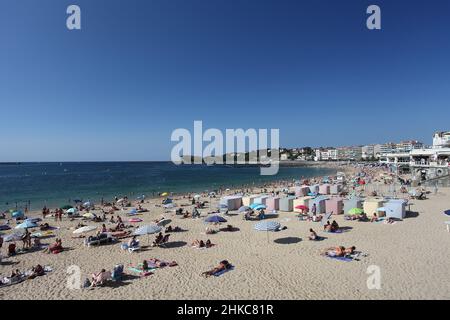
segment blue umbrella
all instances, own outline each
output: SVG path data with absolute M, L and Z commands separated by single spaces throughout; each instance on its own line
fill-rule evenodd
M 445 210 L 444 213 L 445 214 L 450 216 L 450 208 L 449 210 Z
M 259 223 L 255 224 L 254 229 L 258 231 L 274 231 L 279 230 L 281 226 L 280 223 L 279 223 L 275 221 L 270 221 L 264 220 L 266 221 L 257 222 Z
M 146 225 L 142 226 L 135 230 L 133 234 L 136 235 L 148 235 L 156 233 L 161 232 L 162 228 L 162 227 L 155 224 L 151 224 L 153 225 Z M 149 243 L 149 239 L 148 237 L 148 241 Z
M 255 209 L 255 207 L 260 206 L 265 206 L 261 203 L 254 203 L 249 206 L 251 209 Z
M 260 204 L 258 205 L 254 207 L 253 206 L 253 210 L 257 210 L 266 209 L 266 206 L 262 204 Z
M 24 234 L 23 232 L 16 232 L 11 234 L 10 234 L 3 237 L 3 240 L 6 242 L 17 241 L 21 240 Z
M 248 206 L 241 206 L 238 210 L 238 212 L 243 212 L 251 210 L 252 209 Z
M 226 219 L 222 217 L 217 215 L 215 215 L 207 217 L 204 221 L 208 223 L 216 223 L 227 222 L 227 220 Z
M 28 221 L 24 221 L 24 222 L 16 226 L 15 229 L 19 229 L 34 228 L 38 226 L 36 223 L 29 220 Z
M 134 235 L 145 235 L 157 233 L 161 231 L 162 229 L 161 227 L 155 224 L 153 226 L 153 224 L 151 225 L 145 225 L 140 227 L 134 231 Z
M 12 213 L 12 218 L 22 218 L 24 217 L 24 213 L 23 212 L 19 210 L 20 211 L 16 211 Z

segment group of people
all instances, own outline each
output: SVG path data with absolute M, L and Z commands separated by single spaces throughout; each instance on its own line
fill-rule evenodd
M 215 245 L 209 240 L 211 239 L 207 239 L 205 243 L 203 240 L 199 240 L 197 239 L 193 241 L 191 245 L 192 247 L 201 248 L 209 248 L 213 246 Z

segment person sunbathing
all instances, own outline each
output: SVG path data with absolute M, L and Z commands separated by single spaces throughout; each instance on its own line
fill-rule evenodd
M 98 285 L 102 285 L 106 282 L 108 275 L 108 274 L 105 269 L 102 269 L 99 273 L 95 274 L 94 272 L 91 277 L 91 287 L 94 287 Z
M 373 213 L 373 215 L 370 220 L 370 222 L 377 222 L 378 221 L 378 217 L 376 213 Z
M 173 267 L 171 266 L 176 266 L 178 265 L 176 261 L 168 262 L 162 261 L 158 259 L 154 258 L 152 258 L 147 261 L 147 262 L 151 264 L 157 268 L 162 268 L 168 266 Z
M 349 247 L 350 248 L 346 248 L 343 246 L 339 246 L 335 247 L 332 247 L 325 250 L 324 255 L 332 257 L 343 257 L 347 255 L 353 254 L 356 248 L 355 246 Z
M 28 276 L 28 279 L 33 279 L 38 276 L 42 276 L 45 275 L 45 272 L 43 267 L 39 264 L 37 265 L 32 267 L 31 271 L 33 272 Z
M 339 226 L 337 222 L 334 219 L 332 223 L 331 222 L 330 232 L 335 232 L 339 230 Z
M 138 246 L 139 245 L 139 241 L 137 240 L 136 236 L 134 236 L 129 240 L 128 244 L 128 248 L 134 248 Z
M 309 230 L 310 234 L 308 238 L 310 239 L 308 240 L 317 240 L 318 238 L 317 234 L 312 228 Z
M 165 230 L 166 233 L 175 232 L 179 232 L 183 230 L 181 228 L 177 226 L 173 227 L 169 225 Z
M 49 224 L 47 223 L 43 223 L 45 224 L 41 224 L 39 228 L 41 231 L 45 231 L 50 229 L 51 228 Z
M 226 260 L 224 260 L 220 262 L 218 267 L 216 267 L 208 271 L 202 273 L 202 276 L 207 277 L 209 277 L 223 271 L 228 270 L 232 268 L 232 265 Z
M 52 253 L 55 254 L 59 253 L 63 251 L 62 240 L 57 238 L 55 241 L 55 243 L 51 245 L 42 252 L 48 253 Z

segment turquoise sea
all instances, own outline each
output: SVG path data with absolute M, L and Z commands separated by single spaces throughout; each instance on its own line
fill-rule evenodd
M 160 192 L 168 191 L 177 193 L 208 191 L 245 185 L 259 184 L 270 181 L 279 180 L 298 179 L 302 177 L 323 176 L 335 173 L 335 169 L 304 167 L 281 167 L 278 174 L 273 176 L 260 176 L 260 168 L 251 166 L 237 166 L 175 165 L 171 162 L 85 162 L 81 163 L 67 162 L 65 163 L 38 163 L 0 164 L 0 209 L 5 210 L 16 206 L 22 208 L 29 203 L 32 210 L 40 209 L 44 204 L 51 207 L 59 206 L 75 199 L 98 201 L 102 198 L 109 201 L 115 196 L 126 196 L 134 198 L 143 194 L 150 198 Z

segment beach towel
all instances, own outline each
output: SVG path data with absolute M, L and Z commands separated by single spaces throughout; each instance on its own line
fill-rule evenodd
M 132 272 L 137 273 L 142 276 L 145 276 L 152 275 L 155 269 L 150 269 L 150 268 L 145 270 L 145 271 L 139 269 L 135 267 L 128 267 L 127 269 Z
M 333 231 L 325 231 L 323 232 L 330 233 L 334 233 L 339 234 L 345 232 L 341 229 L 339 229 L 336 231 L 331 232 Z
M 344 257 L 332 256 L 327 255 L 325 256 L 332 259 L 341 260 L 339 261 L 344 261 L 348 262 L 353 261 L 353 259 L 348 257 Z
M 231 266 L 230 268 L 222 270 L 214 274 L 212 274 L 216 277 L 218 277 L 232 270 L 234 270 L 234 266 Z

